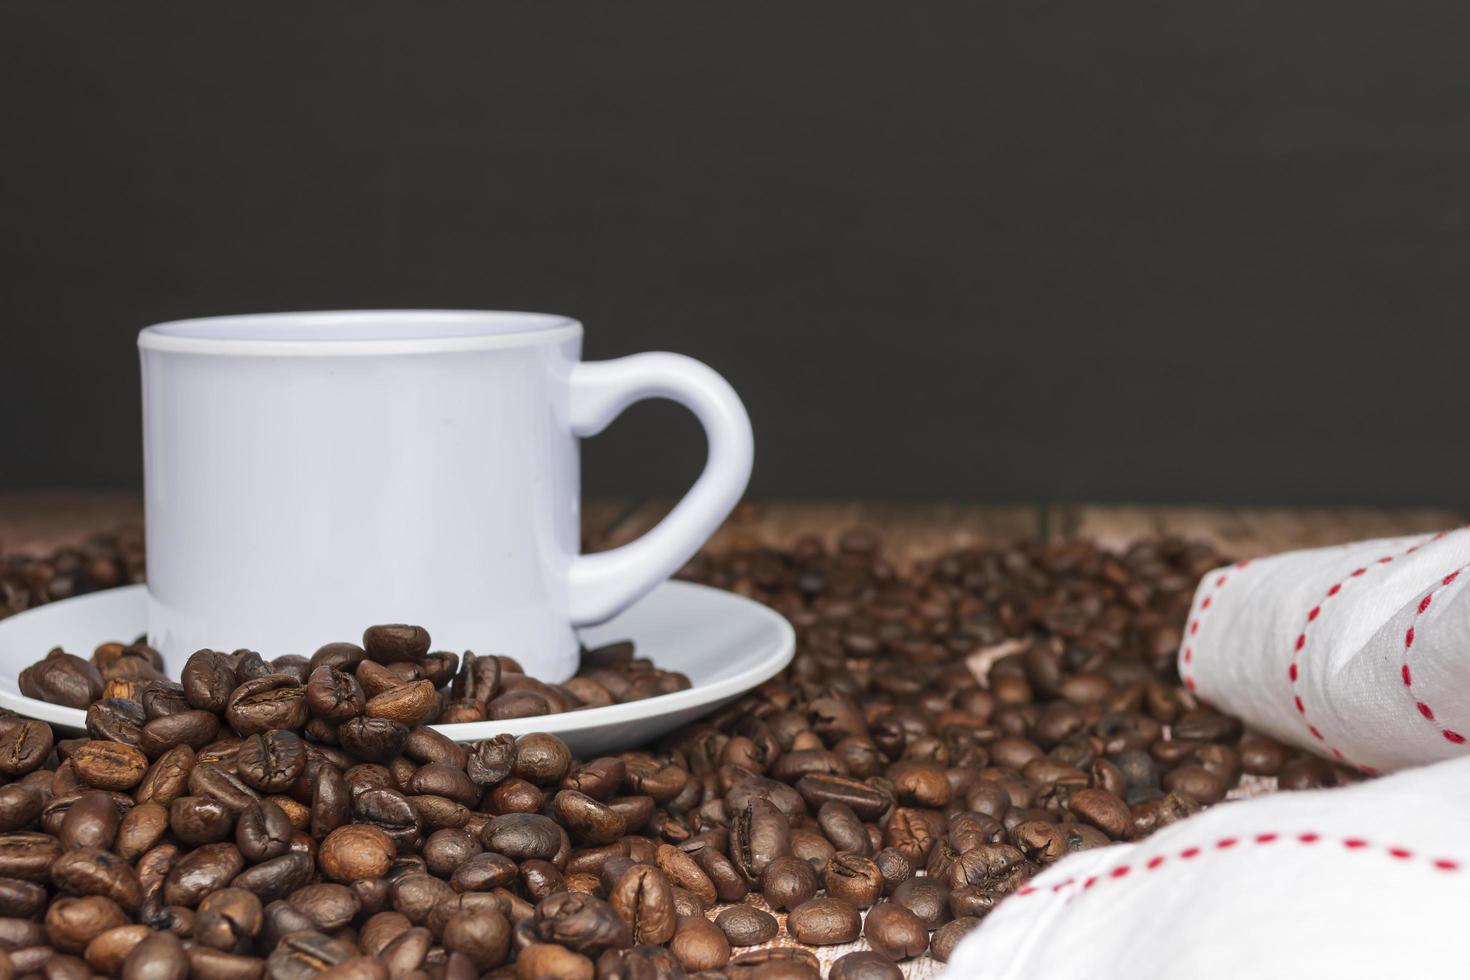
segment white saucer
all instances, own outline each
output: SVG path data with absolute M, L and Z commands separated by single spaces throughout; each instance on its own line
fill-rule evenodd
M 686 673 L 694 686 L 687 690 L 623 704 L 531 718 L 432 726 L 457 741 L 473 741 L 504 733 L 550 732 L 562 738 L 577 756 L 586 758 L 643 745 L 730 701 L 778 673 L 792 660 L 795 646 L 794 630 L 782 616 L 754 601 L 705 586 L 671 580 L 609 622 L 580 632 L 588 647 L 628 639 L 634 641 L 638 656 L 650 658 L 657 667 Z M 137 584 L 56 602 L 0 621 L 0 706 L 52 724 L 79 730 L 85 726 L 85 711 L 24 697 L 18 692 L 18 673 L 57 646 L 86 659 L 103 641 L 129 642 L 146 632 L 146 587 Z M 183 664 L 169 664 L 175 678 Z

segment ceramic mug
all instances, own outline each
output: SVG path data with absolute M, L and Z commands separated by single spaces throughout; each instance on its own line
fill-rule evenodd
M 739 500 L 748 480 L 754 450 L 748 416 L 732 388 L 710 368 L 679 354 L 647 353 L 604 362 L 580 363 L 582 324 L 561 316 L 511 312 L 363 311 L 232 316 L 167 322 L 139 334 L 143 386 L 149 639 L 176 672 L 194 650 L 251 648 L 265 655 L 310 654 L 326 641 L 355 640 L 373 623 L 408 622 L 428 628 L 435 649 L 512 655 L 539 678 L 559 682 L 575 671 L 579 647 L 574 628 L 607 620 L 653 589 L 689 559 Z M 693 410 L 708 438 L 708 462 L 691 490 L 661 523 L 632 543 L 600 554 L 580 555 L 578 439 L 600 433 L 627 405 L 644 398 L 669 398 Z

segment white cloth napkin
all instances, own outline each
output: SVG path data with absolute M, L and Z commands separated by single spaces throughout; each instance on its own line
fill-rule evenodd
M 1470 528 L 1453 531 L 1286 553 L 1218 569 L 1201 580 L 1187 624 L 1178 662 L 1181 678 L 1199 697 L 1269 735 L 1372 773 L 1467 755 L 1470 746 Z
M 954 952 L 941 980 L 1105 980 L 1285 978 L 1296 980 L 1412 980 L 1463 976 L 1470 959 L 1470 823 L 1470 758 L 1444 762 L 1342 789 L 1277 794 L 1242 802 L 1221 804 L 1138 842 L 1078 853 L 1056 864 L 1004 902 Z

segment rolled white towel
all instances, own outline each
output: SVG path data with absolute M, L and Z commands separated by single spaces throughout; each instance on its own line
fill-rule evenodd
M 1373 773 L 1463 756 L 1470 752 L 1470 528 L 1453 531 L 1286 553 L 1215 570 L 1204 577 L 1195 597 L 1178 660 L 1183 683 L 1203 699 L 1273 737 Z
M 953 953 L 942 980 L 1104 980 L 1290 978 L 1294 980 L 1426 980 L 1463 975 L 1470 958 L 1470 840 L 1464 815 L 1470 811 L 1470 757 L 1423 767 L 1342 789 L 1277 794 L 1242 802 L 1222 804 L 1140 841 L 1078 853 L 1059 862 L 1002 903 Z

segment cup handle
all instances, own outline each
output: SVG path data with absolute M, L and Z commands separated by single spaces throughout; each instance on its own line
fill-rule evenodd
M 577 363 L 571 374 L 570 422 L 574 435 L 584 438 L 598 434 L 632 403 L 649 398 L 667 398 L 691 409 L 703 426 L 708 442 L 707 464 L 690 490 L 661 522 L 633 542 L 606 552 L 575 557 L 570 569 L 570 616 L 573 626 L 596 625 L 616 615 L 679 570 L 718 527 L 739 500 L 747 484 L 753 463 L 753 439 L 748 415 L 732 387 L 715 371 L 690 357 L 657 351 L 608 361 Z

